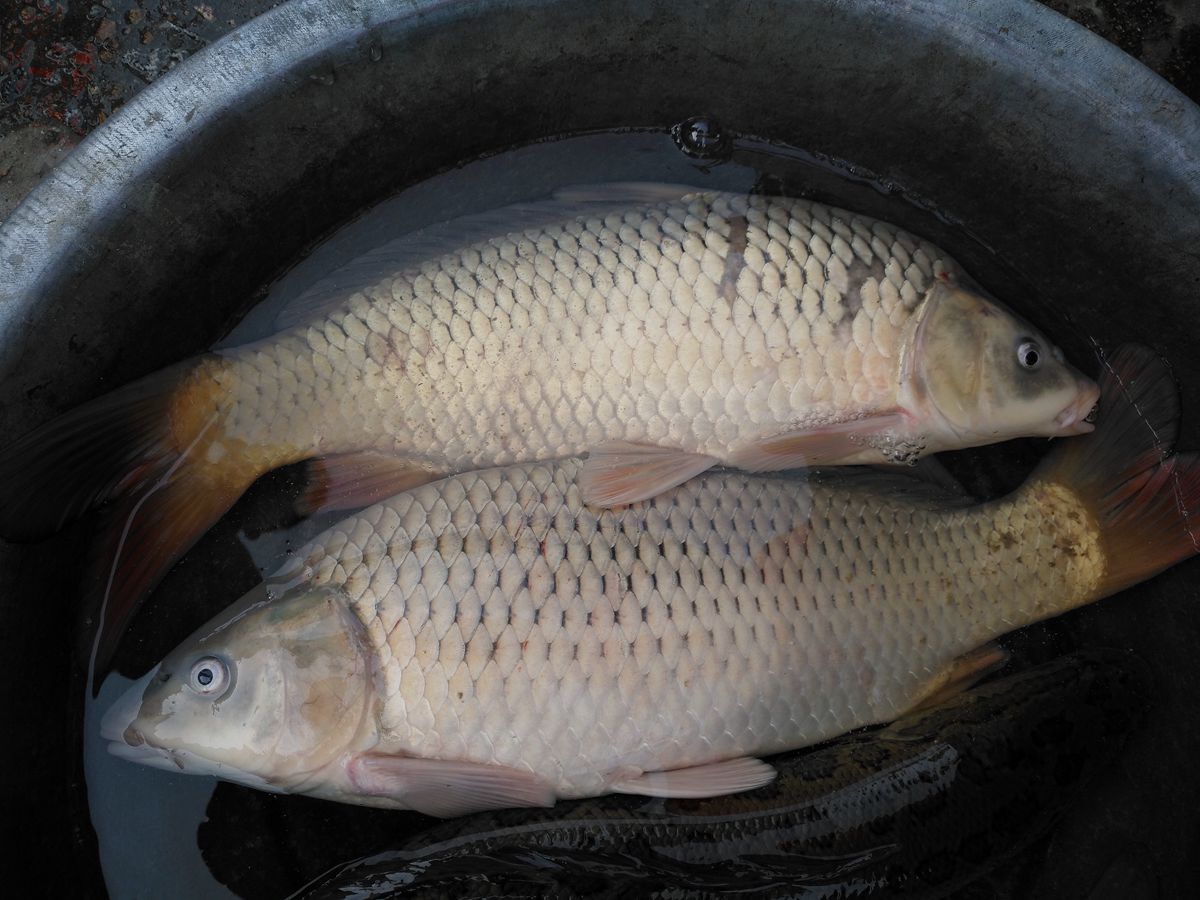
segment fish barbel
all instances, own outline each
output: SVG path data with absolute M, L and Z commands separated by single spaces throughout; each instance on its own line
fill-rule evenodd
M 804 478 L 709 472 L 653 499 L 614 511 L 588 506 L 580 498 L 578 460 L 475 471 L 419 487 L 345 520 L 304 547 L 275 577 L 200 630 L 126 693 L 104 719 L 111 752 L 134 760 L 223 777 L 273 790 L 444 815 L 618 792 L 677 797 L 713 796 L 754 787 L 771 779 L 772 769 L 752 757 L 810 745 L 864 725 L 885 722 L 970 683 L 1003 657 L 989 641 L 1009 631 L 1109 595 L 1197 552 L 1191 513 L 1200 498 L 1200 467 L 1194 454 L 1167 455 L 1177 430 L 1178 397 L 1166 366 L 1146 349 L 1118 351 L 1104 377 L 1098 430 L 1061 444 L 1017 492 L 981 505 L 910 477 L 871 472 L 816 471 Z
M 144 379 L 56 419 L 0 452 L 0 534 L 12 540 L 42 537 L 94 504 L 119 499 L 107 553 L 106 647 L 110 651 L 133 608 L 168 568 L 262 473 L 283 465 L 312 459 L 305 509 L 359 507 L 452 472 L 589 453 L 581 472 L 583 500 L 614 506 L 651 497 L 719 463 L 756 471 L 815 465 L 911 461 L 923 454 L 1031 435 L 1083 434 L 1097 391 L 1040 332 L 972 289 L 956 264 L 938 248 L 879 221 L 806 200 L 742 195 L 666 186 L 616 185 L 441 226 L 378 250 L 318 286 L 283 314 L 280 334 L 199 358 Z

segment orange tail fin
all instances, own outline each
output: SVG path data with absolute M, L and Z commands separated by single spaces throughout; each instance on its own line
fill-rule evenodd
M 1171 454 L 1179 430 L 1180 408 L 1178 389 L 1165 362 L 1147 347 L 1126 344 L 1106 360 L 1099 380 L 1101 391 L 1095 431 L 1083 437 L 1065 439 L 1042 465 L 1035 476 L 1065 485 L 1087 502 L 1100 525 L 1107 568 L 1096 597 L 1107 596 L 1146 579 L 1200 552 L 1200 455 L 1193 453 Z
M 219 465 L 211 461 L 214 439 L 220 437 L 227 396 L 227 360 L 205 356 L 170 368 L 126 386 L 51 421 L 0 452 L 0 537 L 23 542 L 43 538 L 93 507 L 116 500 L 110 532 L 101 539 L 95 561 L 97 589 L 103 592 L 100 651 L 95 661 L 98 666 L 106 666 L 123 628 L 136 608 L 175 561 L 235 502 L 257 475 L 238 454 L 228 453 Z
M 172 396 L 189 374 L 194 364 L 184 363 L 125 386 L 50 421 L 0 451 L 0 536 L 10 541 L 25 542 L 44 539 L 90 509 L 126 492 L 130 487 L 163 468 L 171 450 L 165 445 Z

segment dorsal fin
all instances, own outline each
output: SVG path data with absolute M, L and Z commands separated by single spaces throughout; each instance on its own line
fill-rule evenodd
M 628 205 L 670 203 L 691 195 L 715 192 L 711 189 L 675 183 L 625 181 L 569 185 L 558 189 L 552 195 L 553 201 L 567 205 L 576 205 L 601 203 L 624 204 Z

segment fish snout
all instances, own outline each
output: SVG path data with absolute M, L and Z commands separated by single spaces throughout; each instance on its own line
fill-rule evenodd
M 156 665 L 141 678 L 129 686 L 105 712 L 101 718 L 100 729 L 101 736 L 107 741 L 125 744 L 127 735 L 140 713 L 145 689 L 157 675 L 162 665 Z M 146 743 L 140 733 L 134 732 L 138 738 L 138 745 Z
M 136 707 L 131 709 L 129 704 L 118 702 L 105 713 L 101 720 L 100 731 L 102 738 L 111 742 L 125 742 L 127 734 L 133 730 L 133 722 L 136 717 L 137 711 Z M 139 734 L 139 743 L 145 743 Z
M 1058 427 L 1058 436 L 1071 436 L 1089 433 L 1094 429 L 1093 416 L 1100 394 L 1099 386 L 1089 380 L 1081 380 L 1076 398 L 1056 416 L 1055 423 Z

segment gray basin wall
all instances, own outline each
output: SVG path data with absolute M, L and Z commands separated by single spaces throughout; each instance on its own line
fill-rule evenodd
M 980 0 L 770 0 L 682 3 L 667 0 L 428 2 L 295 0 L 237 30 L 143 92 L 82 144 L 0 227 L 0 443 L 93 396 L 203 349 L 219 337 L 304 250 L 371 203 L 442 169 L 489 152 L 555 135 L 627 127 L 664 129 L 688 115 L 709 111 L 738 133 L 764 136 L 844 161 L 939 210 L 940 219 L 914 203 L 907 226 L 941 240 L 1000 295 L 1061 336 L 1071 357 L 1088 359 L 1091 338 L 1106 348 L 1131 338 L 1152 344 L 1175 364 L 1189 404 L 1200 365 L 1193 350 L 1200 271 L 1200 111 L 1166 83 L 1085 31 L 1033 3 Z M 33 548 L 0 545 L 0 652 L 20 678 L 6 707 L 23 723 L 12 751 L 28 763 L 0 774 L 24 833 L 40 835 L 36 855 L 81 862 L 41 872 L 39 883 L 84 897 L 97 878 L 78 751 L 82 684 L 73 656 L 78 570 L 90 528 L 86 523 Z M 1167 710 L 1195 695 L 1200 623 L 1192 564 L 1178 569 L 1122 599 L 1078 614 L 1080 639 L 1136 647 L 1157 669 Z M 1200 829 L 1162 778 L 1136 786 L 1143 817 L 1158 803 L 1178 820 L 1156 854 L 1169 861 L 1200 844 Z M 1141 749 L 1161 773 L 1192 768 L 1200 741 L 1192 724 L 1181 733 L 1165 713 Z M 1196 888 L 1168 866 L 1163 877 L 1183 897 Z M 1182 446 L 1200 447 L 1196 423 L 1185 421 Z

